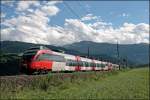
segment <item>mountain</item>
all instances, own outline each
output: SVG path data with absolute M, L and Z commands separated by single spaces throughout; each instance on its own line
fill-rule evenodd
M 83 41 L 79 42 L 62 46 L 61 47 L 50 45 L 43 45 L 51 49 L 56 51 L 61 50 L 65 51 L 65 53 L 71 54 L 75 55 L 86 56 L 88 55 L 88 49 L 89 47 L 89 57 L 91 58 L 95 58 L 106 61 L 110 61 L 115 63 L 118 62 L 117 51 L 117 46 L 116 44 L 102 43 L 97 43 L 89 41 Z M 149 52 L 148 53 L 149 47 L 148 49 L 149 45 L 147 44 L 142 43 L 140 44 L 119 44 L 120 61 L 121 61 L 124 63 L 126 61 L 131 64 L 148 64 L 149 56 L 148 58 Z M 20 53 L 29 48 L 33 46 L 37 46 L 42 45 L 44 44 L 37 44 L 29 43 L 14 41 L 2 41 L 0 42 L 1 48 L 1 53 Z
M 72 49 L 86 55 L 88 54 L 88 47 L 89 49 L 89 55 L 95 56 L 98 55 L 105 55 L 113 58 L 117 58 L 117 45 L 115 44 L 103 43 L 99 43 L 88 41 L 82 41 L 80 42 L 79 42 L 63 46 L 64 48 L 68 49 Z M 133 63 L 138 64 L 148 64 L 149 60 L 149 44 L 141 43 L 139 44 L 120 44 L 118 45 L 120 58 L 125 59 Z
M 73 50 L 68 50 L 62 47 L 59 47 L 51 45 L 37 44 L 23 42 L 15 41 L 1 41 L 0 44 L 1 48 L 1 52 L 6 53 L 20 53 L 29 48 L 35 46 L 42 46 L 40 45 L 45 46 L 51 49 L 52 50 L 57 51 L 61 51 L 59 50 L 64 51 L 67 53 L 74 54 L 78 54 L 78 52 Z

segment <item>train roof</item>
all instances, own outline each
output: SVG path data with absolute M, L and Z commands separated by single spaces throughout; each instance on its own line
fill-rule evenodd
M 50 49 L 44 46 L 35 46 L 33 47 L 32 47 L 26 50 L 39 50 L 48 49 Z

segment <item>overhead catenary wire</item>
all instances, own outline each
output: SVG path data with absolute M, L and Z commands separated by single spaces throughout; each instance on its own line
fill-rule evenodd
M 72 13 L 78 18 L 80 19 L 80 16 L 71 8 L 69 4 L 66 3 L 68 2 L 64 2 L 64 4 L 70 11 Z M 86 53 L 88 53 L 87 57 L 89 58 L 90 57 L 89 53 L 90 55 L 90 51 L 88 46 L 88 52 Z M 79 3 L 78 1 L 78 5 L 81 6 L 83 6 Z M 87 14 L 89 13 L 85 10 Z
M 64 6 L 65 4 L 66 8 L 67 6 L 71 13 L 72 13 L 78 18 L 80 19 L 80 16 L 70 7 L 71 6 L 66 3 L 68 2 L 64 2 Z
M 77 2 L 79 6 L 80 8 L 81 6 L 81 9 L 85 11 L 86 14 L 89 14 L 89 10 L 88 12 L 86 8 L 85 10 L 85 6 L 84 8 L 81 3 L 79 2 L 81 1 L 77 1 Z M 83 1 L 82 0 L 82 2 L 83 2 Z

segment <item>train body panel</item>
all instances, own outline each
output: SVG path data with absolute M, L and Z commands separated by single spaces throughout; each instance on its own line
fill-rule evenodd
M 66 63 L 64 62 L 53 62 L 52 69 L 52 71 L 64 71 L 68 69 L 66 66 Z
M 52 69 L 53 61 L 46 60 L 48 61 L 45 60 L 43 61 L 33 61 L 31 64 L 31 68 L 34 70 L 39 70 L 43 69 L 46 70 L 51 70 Z

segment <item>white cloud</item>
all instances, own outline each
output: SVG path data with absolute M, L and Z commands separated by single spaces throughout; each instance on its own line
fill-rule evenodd
M 59 11 L 59 9 L 55 6 L 44 6 L 41 8 L 43 12 L 50 16 L 56 15 Z
M 46 4 L 47 5 L 51 6 L 59 3 L 62 3 L 62 1 L 60 0 L 56 1 L 47 1 Z
M 9 28 L 2 29 L 2 40 L 16 40 L 20 41 L 36 43 L 53 44 L 53 43 L 57 45 L 57 43 L 62 43 L 57 41 L 59 38 L 62 39 L 63 39 L 63 41 L 66 41 L 64 37 L 68 38 L 67 37 L 68 34 L 62 35 L 59 32 L 63 32 L 61 27 L 50 27 L 48 24 L 49 20 L 50 22 L 49 16 L 53 16 L 57 14 L 59 12 L 59 8 L 58 8 L 54 5 L 44 5 L 39 7 L 33 11 L 33 9 L 29 8 L 29 3 L 27 6 L 26 3 L 22 10 L 26 10 L 31 13 L 20 14 L 19 16 L 9 19 L 7 19 L 3 22 L 1 24 L 8 27 Z M 22 11 L 23 13 L 25 12 L 23 11 Z M 24 2 L 26 2 L 25 0 Z M 65 43 L 67 42 L 63 42 Z M 58 30 L 59 28 L 59 31 Z
M 6 16 L 6 14 L 2 12 L 1 11 L 0 16 L 1 18 L 5 18 Z
M 15 12 L 19 15 L 26 15 L 29 13 L 39 12 L 37 13 L 42 12 L 39 14 L 44 13 L 45 15 L 46 16 L 52 16 L 56 15 L 59 11 L 59 8 L 55 6 L 55 4 L 63 2 L 61 1 L 46 1 L 42 4 L 41 5 L 39 1 L 19 1 L 18 5 L 16 9 L 18 9 L 16 10 L 20 12 Z M 32 5 L 38 8 L 34 9 L 36 8 L 33 9 Z
M 32 9 L 27 9 L 27 11 L 33 13 L 34 10 Z
M 124 23 L 121 27 L 117 28 L 114 28 L 112 24 L 101 20 L 96 20 L 99 19 L 99 16 L 94 16 L 93 14 L 89 14 L 85 16 L 80 19 L 66 19 L 64 25 L 64 27 L 57 26 L 53 27 L 48 24 L 50 21 L 50 16 L 52 16 L 56 15 L 60 11 L 58 7 L 54 5 L 56 4 L 56 2 L 48 3 L 46 1 L 45 5 L 40 6 L 33 10 L 30 6 L 31 5 L 36 3 L 33 3 L 25 4 L 23 8 L 17 8 L 24 11 L 25 10 L 31 13 L 25 13 L 24 15 L 20 15 L 16 17 L 8 19 L 5 19 L 1 24 L 8 27 L 1 30 L 1 39 L 4 40 L 21 41 L 34 43 L 58 45 L 63 45 L 75 42 L 83 41 L 87 41 L 102 42 L 116 43 L 116 42 L 118 38 L 119 43 L 124 43 L 122 44 L 131 43 L 139 43 L 144 42 L 148 43 L 149 33 L 149 25 L 144 23 L 135 24 L 131 23 Z M 90 23 L 85 23 L 83 22 L 87 20 L 93 20 L 96 22 Z
M 36 11 L 35 14 L 27 16 L 21 16 L 17 18 L 12 19 L 6 22 L 5 23 L 5 24 L 15 28 L 11 28 L 3 29 L 2 32 L 2 40 L 15 40 L 27 42 L 38 43 L 48 44 L 59 45 L 63 45 L 75 42 L 83 41 L 87 41 L 102 42 L 116 43 L 117 39 L 120 43 L 124 44 L 141 43 L 141 42 L 148 43 L 149 33 L 149 25 L 144 23 L 135 24 L 129 23 L 124 23 L 121 27 L 117 28 L 113 28 L 112 24 L 111 23 L 101 22 L 96 22 L 92 24 L 86 24 L 77 19 L 66 19 L 65 22 L 64 27 L 57 26 L 53 27 L 49 26 L 48 23 L 48 18 L 40 12 Z M 38 22 L 34 21 L 38 19 Z
M 119 42 L 123 44 L 129 44 L 145 42 L 148 43 L 149 33 L 149 26 L 148 24 L 140 23 L 139 24 L 125 23 L 121 26 L 123 27 L 115 28 L 113 27 L 111 23 L 101 22 L 96 22 L 92 24 L 86 24 L 75 19 L 70 19 L 72 20 L 66 20 L 66 25 L 68 25 L 70 30 L 70 31 L 74 32 L 74 34 L 78 40 L 75 41 L 81 41 L 85 40 L 89 41 L 102 42 L 116 43 L 117 39 L 118 39 Z
M 28 9 L 31 5 L 38 6 L 40 5 L 39 1 L 30 1 L 22 0 L 24 1 L 19 1 L 18 3 L 17 10 L 20 11 L 24 11 Z
M 93 16 L 93 14 L 88 14 L 80 19 L 83 21 L 92 20 L 94 20 L 100 18 L 97 16 Z

